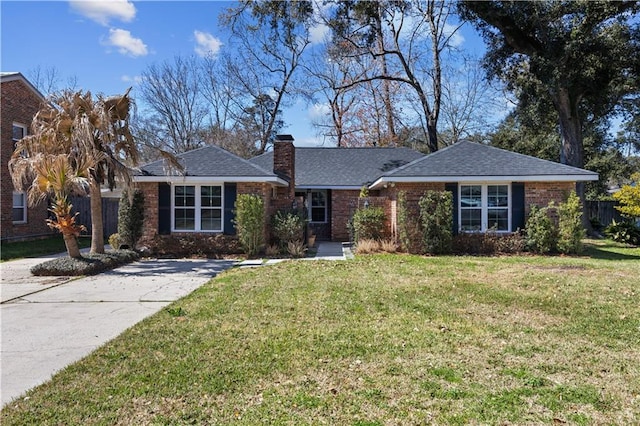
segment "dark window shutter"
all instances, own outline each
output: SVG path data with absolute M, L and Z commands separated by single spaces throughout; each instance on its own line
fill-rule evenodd
M 166 183 L 158 183 L 158 233 L 161 235 L 167 235 L 171 233 L 171 186 Z
M 513 182 L 511 185 L 511 193 L 512 227 L 512 231 L 525 228 L 525 187 L 524 183 L 520 182 Z
M 453 205 L 453 220 L 452 231 L 453 235 L 457 235 L 459 227 L 458 218 L 458 183 L 445 183 L 445 190 L 452 193 Z
M 237 192 L 237 187 L 236 183 L 224 183 L 224 225 L 223 230 L 224 234 L 229 235 L 236 235 L 235 227 L 233 223 L 233 219 L 235 218 L 234 211 Z

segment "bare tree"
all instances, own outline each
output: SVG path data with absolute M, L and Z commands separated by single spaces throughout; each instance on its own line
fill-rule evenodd
M 175 154 L 187 151 L 203 146 L 203 142 L 200 137 L 202 128 L 207 112 L 202 97 L 200 68 L 195 56 L 185 57 L 176 56 L 172 62 L 166 62 L 149 66 L 142 74 L 142 81 L 140 85 L 141 97 L 149 107 L 150 116 L 157 125 L 147 131 L 154 130 L 156 139 L 163 142 L 166 149 Z
M 473 58 L 462 57 L 459 63 L 443 66 L 442 100 L 441 107 L 441 131 L 439 131 L 439 140 L 444 145 L 450 145 L 464 138 L 486 131 L 489 125 L 489 117 L 504 115 L 504 110 L 496 114 L 496 109 L 506 107 L 506 100 L 500 102 L 504 97 L 500 91 L 495 89 L 485 75 L 480 61 Z
M 343 89 L 376 80 L 398 82 L 410 88 L 419 107 L 420 116 L 418 117 L 423 129 L 423 136 L 431 153 L 438 149 L 437 136 L 437 126 L 442 98 L 442 77 L 441 64 L 443 52 L 450 48 L 452 38 L 459 27 L 450 27 L 448 22 L 453 12 L 448 2 L 428 0 L 370 2 L 366 1 L 344 2 L 337 2 L 338 7 L 333 10 L 333 16 L 327 18 L 326 22 L 333 28 L 334 42 L 347 43 L 353 47 L 345 50 L 347 55 L 359 55 L 370 56 L 379 61 L 380 66 L 375 74 L 371 74 L 345 84 Z M 392 116 L 388 86 L 382 86 L 382 97 L 387 107 L 388 117 Z M 395 129 L 395 123 L 387 119 L 388 124 Z
M 37 66 L 27 72 L 30 81 L 44 96 L 51 95 L 62 90 L 61 86 L 63 78 L 59 69 L 55 66 L 47 67 Z M 74 91 L 77 87 L 77 77 L 73 76 L 66 79 L 66 89 Z
M 247 95 L 244 109 L 245 113 L 258 105 L 269 106 L 261 116 L 265 118 L 256 135 L 257 153 L 263 153 L 273 141 L 279 120 L 280 111 L 289 104 L 290 99 L 296 90 L 295 78 L 303 56 L 310 43 L 309 32 L 306 24 L 314 11 L 310 1 L 285 2 L 273 1 L 256 2 L 249 0 L 243 0 L 237 8 L 230 10 L 223 18 L 223 23 L 231 30 L 237 55 L 232 62 L 236 64 L 229 68 L 238 85 Z M 271 102 L 264 102 L 268 97 Z

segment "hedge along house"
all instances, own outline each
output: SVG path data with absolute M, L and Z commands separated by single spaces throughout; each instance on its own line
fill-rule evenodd
M 388 233 L 393 236 L 396 226 L 396 204 L 398 193 L 404 190 L 409 207 L 417 210 L 417 202 L 426 190 L 448 190 L 454 194 L 454 232 L 496 230 L 500 232 L 511 232 L 523 227 L 531 205 L 545 205 L 550 201 L 561 202 L 578 181 L 598 180 L 596 173 L 467 141 L 463 141 L 427 156 L 407 148 L 295 148 L 291 135 L 278 135 L 273 151 L 249 160 L 242 159 L 218 147 L 210 146 L 178 155 L 184 169 L 180 174 L 167 171 L 162 160 L 141 167 L 141 173 L 134 179 L 145 194 L 145 220 L 143 242 L 148 245 L 157 235 L 234 235 L 233 218 L 234 203 L 238 194 L 255 194 L 263 199 L 265 207 L 265 223 L 268 229 L 271 215 L 279 209 L 307 208 L 311 229 L 319 239 L 345 241 L 349 239 L 347 222 L 355 210 L 364 205 L 359 197 L 362 186 L 369 188 L 368 204 L 384 207 L 388 221 Z

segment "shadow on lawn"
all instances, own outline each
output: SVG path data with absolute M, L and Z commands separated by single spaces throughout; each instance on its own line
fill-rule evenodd
M 584 254 L 589 257 L 596 259 L 620 261 L 633 260 L 640 260 L 640 247 L 636 248 L 630 247 L 624 247 L 617 243 L 601 241 L 596 243 L 589 243 L 585 244 L 585 250 Z

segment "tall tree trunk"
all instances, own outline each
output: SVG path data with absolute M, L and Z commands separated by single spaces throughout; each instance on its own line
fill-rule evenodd
M 81 255 L 77 238 L 73 233 L 63 233 L 63 238 L 67 251 L 68 255 L 72 258 L 81 258 Z
M 90 203 L 91 213 L 92 229 L 91 246 L 90 253 L 105 253 L 104 240 L 104 235 L 102 211 L 102 202 L 100 184 L 95 179 L 91 179 L 90 188 Z
M 575 167 L 584 168 L 584 151 L 581 124 L 580 118 L 578 112 L 578 105 L 580 100 L 580 96 L 571 96 L 567 88 L 560 88 L 556 96 L 552 96 L 558 112 L 561 137 L 562 141 L 561 154 L 561 163 Z M 583 207 L 582 222 L 584 227 L 588 233 L 592 233 L 593 231 L 588 215 L 586 199 L 586 188 L 584 182 L 576 182 L 576 193 L 579 197 Z

